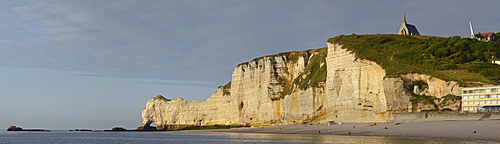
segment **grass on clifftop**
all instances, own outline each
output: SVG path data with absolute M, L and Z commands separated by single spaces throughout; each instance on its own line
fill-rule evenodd
M 293 62 L 297 62 L 298 60 L 298 56 L 300 56 L 304 52 L 306 51 L 292 51 L 288 52 L 283 52 L 273 55 L 268 55 L 252 59 L 250 62 L 251 62 L 252 61 L 257 61 L 266 57 L 275 57 L 286 56 L 288 61 L 291 62 L 289 61 Z M 237 67 L 241 65 L 248 64 L 249 62 L 244 62 L 239 64 L 238 63 Z
M 500 58 L 500 42 L 483 42 L 457 36 L 446 38 L 441 37 L 423 36 L 395 35 L 384 34 L 382 35 L 342 35 L 329 39 L 328 42 L 341 44 L 345 48 L 355 53 L 357 58 L 365 59 L 374 61 L 383 67 L 386 71 L 388 77 L 397 76 L 401 73 L 416 73 L 427 74 L 448 81 L 456 81 L 462 84 L 469 82 L 480 82 L 494 84 L 500 84 L 500 66 L 490 62 L 490 58 Z

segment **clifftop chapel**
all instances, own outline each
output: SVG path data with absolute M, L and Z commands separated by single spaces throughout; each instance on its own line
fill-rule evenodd
M 406 16 L 405 13 L 402 21 L 402 24 L 398 32 L 399 35 L 420 35 L 417 29 L 414 25 L 410 24 L 409 25 L 406 21 Z

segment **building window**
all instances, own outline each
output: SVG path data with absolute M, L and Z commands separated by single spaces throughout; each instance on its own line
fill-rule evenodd
M 491 102 L 493 103 L 491 104 L 496 104 L 498 102 L 495 100 Z
M 490 104 L 492 102 L 490 101 L 485 101 L 486 104 Z
M 468 91 L 466 90 L 462 92 L 464 93 L 462 94 L 467 94 Z
M 490 89 L 486 89 L 485 91 L 486 93 L 490 93 L 491 92 Z
M 479 101 L 479 104 L 484 104 L 486 102 L 484 101 Z
M 497 89 L 491 89 L 491 92 L 497 92 Z
M 479 98 L 482 99 L 486 97 L 484 95 L 480 95 Z
M 474 90 L 474 93 L 479 93 L 479 90 L 475 89 L 477 90 Z
M 479 92 L 481 93 L 485 93 L 485 90 L 484 89 L 480 89 Z
M 473 93 L 473 90 L 469 90 L 468 93 Z
M 489 95 L 485 95 L 485 98 L 491 98 L 491 96 Z

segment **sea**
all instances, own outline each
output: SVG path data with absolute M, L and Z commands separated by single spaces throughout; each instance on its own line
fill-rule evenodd
M 346 143 L 358 144 L 362 143 L 377 144 L 402 144 L 406 143 L 417 144 L 424 144 L 428 143 L 437 144 L 470 144 L 489 143 L 491 142 L 473 141 L 434 140 L 432 139 L 410 139 L 396 138 L 374 137 L 352 136 L 324 135 L 285 134 L 268 134 L 246 133 L 231 133 L 209 132 L 149 132 L 85 132 L 57 130 L 47 132 L 30 132 L 24 131 L 18 132 L 0 131 L 0 144 L 78 144 L 82 143 L 97 144 L 194 144 L 198 143 L 207 144 L 244 144 L 267 143 L 302 143 L 306 144 L 311 143 L 337 143 L 341 144 Z

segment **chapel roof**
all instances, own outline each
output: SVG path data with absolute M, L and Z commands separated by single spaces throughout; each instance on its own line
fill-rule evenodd
M 414 32 L 418 35 L 420 35 L 416 27 L 416 26 L 410 24 L 406 24 L 406 26 L 410 32 Z

